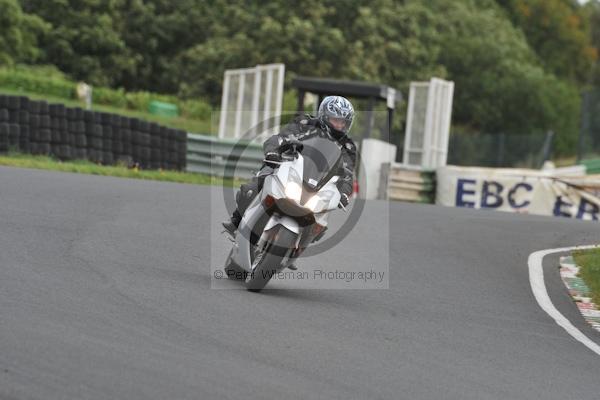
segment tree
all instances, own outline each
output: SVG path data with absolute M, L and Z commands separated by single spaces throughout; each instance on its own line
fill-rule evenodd
M 207 39 L 182 52 L 176 61 L 177 68 L 188 79 L 180 82 L 180 94 L 187 95 L 209 94 L 214 100 L 218 99 L 224 69 L 246 67 L 261 63 L 281 62 L 286 64 L 287 76 L 302 75 L 373 81 L 397 86 L 404 85 L 411 79 L 428 77 L 432 74 L 444 76 L 444 68 L 436 63 L 439 42 L 436 30 L 436 18 L 427 7 L 417 4 L 404 5 L 392 0 L 353 0 L 341 4 L 335 1 L 305 1 L 291 10 L 284 0 L 266 2 L 213 2 L 212 6 L 221 11 L 212 19 L 207 32 Z
M 36 60 L 40 54 L 40 50 L 37 46 L 37 35 L 47 30 L 47 25 L 45 25 L 41 19 L 35 16 L 24 14 L 17 0 L 0 0 L 0 65 L 11 65 L 17 62 L 31 62 Z
M 585 19 L 589 21 L 590 31 L 590 40 L 597 52 L 600 48 L 600 1 L 596 0 L 591 0 L 586 3 L 583 8 L 582 13 Z M 589 82 L 590 86 L 600 87 L 600 60 L 596 59 L 594 66 L 590 74 Z
M 185 98 L 207 97 L 218 106 L 224 70 L 276 62 L 285 63 L 287 84 L 296 74 L 377 82 L 405 89 L 410 81 L 428 79 L 433 76 L 454 80 L 456 84 L 453 122 L 475 131 L 490 132 L 527 132 L 554 129 L 564 149 L 571 145 L 576 132 L 579 101 L 577 90 L 586 79 L 596 55 L 589 38 L 597 33 L 598 27 L 589 24 L 587 15 L 600 15 L 595 7 L 579 7 L 574 0 L 432 0 L 425 2 L 414 0 L 302 0 L 291 7 L 286 0 L 45 0 L 21 0 L 24 10 L 37 15 L 53 26 L 43 37 L 41 62 L 54 64 L 72 76 L 99 85 L 173 93 Z
M 561 78 L 567 79 L 580 85 L 587 83 L 592 68 L 598 57 L 598 49 L 591 44 L 589 34 L 590 24 L 577 0 L 499 0 L 498 2 L 507 12 L 513 23 L 523 31 L 529 44 L 539 57 L 540 61 L 546 69 Z
M 43 1 L 29 0 L 22 0 L 23 7 L 27 12 L 37 14 L 52 27 L 41 37 L 40 44 L 45 49 L 42 62 L 55 65 L 61 70 L 75 78 L 85 80 L 93 84 L 110 86 L 116 84 L 125 72 L 134 72 L 136 59 L 132 56 L 115 25 L 114 14 L 123 0 L 47 0 Z
M 453 122 L 467 126 L 476 131 L 492 133 L 519 133 L 523 134 L 553 129 L 556 133 L 559 153 L 573 152 L 577 133 L 580 102 L 577 87 L 571 83 L 562 81 L 551 73 L 546 72 L 535 53 L 529 46 L 522 32 L 513 26 L 502 11 L 493 1 L 473 1 L 467 0 L 452 2 L 436 0 L 429 3 L 438 15 L 443 15 L 445 23 L 441 28 L 443 42 L 439 60 L 448 70 L 448 78 L 456 82 Z
M 136 64 L 135 69 L 126 71 L 118 82 L 119 85 L 129 89 L 146 89 L 151 88 L 157 91 L 169 93 L 176 93 L 181 82 L 190 79 L 176 66 L 175 59 L 194 46 L 207 40 L 209 27 L 213 24 L 215 18 L 220 22 L 219 7 L 209 2 L 194 0 L 180 0 L 176 1 L 168 0 L 128 0 L 130 1 L 118 1 L 114 18 L 116 27 Z

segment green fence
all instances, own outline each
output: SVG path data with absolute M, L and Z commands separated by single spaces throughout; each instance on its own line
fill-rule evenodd
M 448 165 L 489 167 L 496 168 L 540 168 L 551 152 L 554 134 L 550 132 L 525 134 L 470 134 L 453 131 L 450 135 L 447 161 Z
M 600 174 L 600 159 L 593 159 L 589 160 L 585 160 L 580 163 L 585 166 L 587 174 Z
M 583 93 L 582 104 L 582 115 L 581 126 L 578 149 L 578 160 L 600 158 L 600 88 Z

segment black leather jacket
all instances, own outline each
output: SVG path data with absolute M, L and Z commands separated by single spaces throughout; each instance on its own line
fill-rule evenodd
M 278 152 L 281 145 L 286 141 L 290 139 L 305 140 L 315 135 L 324 134 L 332 140 L 336 140 L 342 146 L 342 166 L 338 172 L 341 178 L 338 182 L 337 186 L 341 193 L 345 194 L 350 197 L 353 191 L 354 169 L 356 164 L 357 152 L 354 142 L 346 135 L 336 139 L 330 133 L 329 127 L 316 118 L 309 115 L 306 115 L 297 117 L 287 125 L 283 129 L 280 133 L 271 137 L 264 142 L 263 147 L 265 155 L 274 152 Z

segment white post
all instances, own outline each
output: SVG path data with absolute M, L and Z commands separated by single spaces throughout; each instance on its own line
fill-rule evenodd
M 274 126 L 277 130 L 280 123 L 282 109 L 283 97 L 284 79 L 285 69 L 285 65 L 281 64 L 279 68 L 278 75 L 277 97 L 275 107 L 275 113 Z
M 261 66 L 257 66 L 255 74 L 254 83 L 254 88 L 252 110 L 252 118 L 251 120 L 252 128 L 254 131 L 254 136 L 256 135 L 257 131 L 256 132 L 258 122 L 260 91 L 262 70 Z
M 443 117 L 442 113 L 443 89 L 443 83 L 433 77 L 431 84 L 434 89 L 434 106 L 432 111 L 433 115 L 432 146 L 432 151 L 429 168 L 434 168 L 438 166 L 438 157 L 441 152 L 441 135 L 443 134 L 441 128 L 441 122 Z
M 90 85 L 89 84 L 89 89 L 86 98 L 86 109 L 91 111 L 92 107 L 93 89 L 94 88 Z
M 431 151 L 433 128 L 434 127 L 433 112 L 435 91 L 434 85 L 430 82 L 428 90 L 427 108 L 425 122 L 423 146 L 423 151 L 422 166 L 427 168 L 431 166 Z
M 263 118 L 266 122 L 270 117 L 271 113 L 270 113 L 272 93 L 273 77 L 273 71 L 271 68 L 267 71 L 266 92 L 264 107 Z M 270 128 L 270 124 L 268 122 L 265 125 L 265 132 Z
M 453 101 L 454 82 L 448 82 L 447 84 L 446 103 L 445 101 L 444 119 L 443 128 L 445 133 L 444 136 L 443 147 L 444 151 L 441 162 L 440 166 L 444 166 L 447 164 L 447 160 L 449 140 L 449 134 L 451 122 L 451 117 Z
M 238 95 L 236 109 L 235 129 L 234 134 L 234 138 L 239 138 L 240 134 L 241 126 L 241 118 L 242 116 L 240 112 L 243 104 L 243 98 L 245 82 L 245 74 L 241 74 L 239 79 L 238 90 Z
M 230 75 L 227 70 L 224 75 L 224 83 L 222 99 L 221 104 L 220 118 L 219 125 L 219 130 L 218 134 L 219 138 L 224 138 L 225 136 L 226 123 L 229 92 Z
M 404 149 L 403 160 L 404 164 L 409 164 L 410 157 L 411 143 L 412 129 L 414 108 L 415 94 L 415 86 L 411 83 L 409 91 L 408 113 L 405 132 Z

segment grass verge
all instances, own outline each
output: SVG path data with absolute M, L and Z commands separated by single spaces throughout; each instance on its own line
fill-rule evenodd
M 182 172 L 163 170 L 141 170 L 134 168 L 129 168 L 125 165 L 105 166 L 96 164 L 86 160 L 61 161 L 49 156 L 37 156 L 12 152 L 4 154 L 0 154 L 0 165 L 17 167 L 49 170 L 67 172 L 96 175 L 172 182 L 203 185 L 215 185 L 232 187 L 237 187 L 242 181 L 235 179 L 224 179 L 196 173 Z
M 576 263 L 580 268 L 579 275 L 584 281 L 592 293 L 592 297 L 595 304 L 600 305 L 600 248 L 594 248 L 596 249 L 581 250 L 573 251 L 572 255 Z

